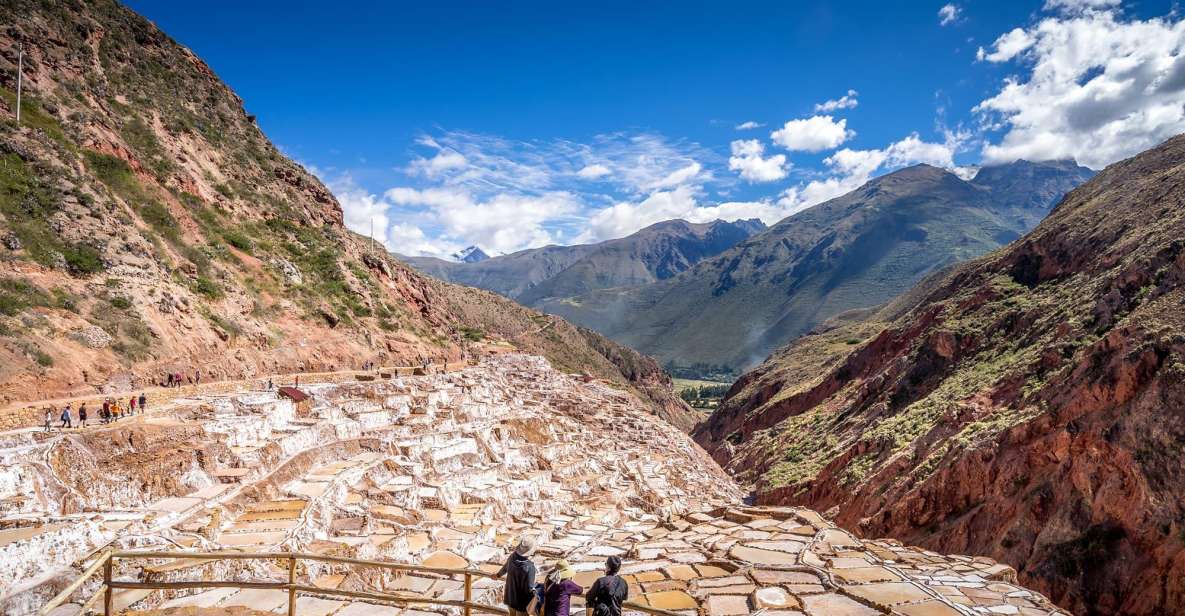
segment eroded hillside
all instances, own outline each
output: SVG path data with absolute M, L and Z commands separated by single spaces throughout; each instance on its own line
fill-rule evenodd
M 663 371 L 649 359 L 590 334 L 479 292 L 448 286 L 416 273 L 388 255 L 384 248 L 344 229 L 340 205 L 321 182 L 279 152 L 260 131 L 241 101 L 203 62 L 139 16 L 112 1 L 66 2 L 22 0 L 0 4 L 0 110 L 0 354 L 0 403 L 143 387 L 174 371 L 211 380 L 282 372 L 352 368 L 367 362 L 404 365 L 461 357 L 469 343 L 491 337 L 546 354 L 563 367 L 638 387 L 675 422 L 689 428 L 688 409 L 671 394 Z M 17 45 L 24 45 L 24 100 L 20 127 L 14 121 Z
M 717 459 L 755 487 L 759 502 L 809 504 L 868 534 L 896 536 L 938 550 L 984 553 L 1017 567 L 1022 581 L 1049 594 L 1060 604 L 1082 614 L 1159 614 L 1185 611 L 1185 452 L 1185 208 L 1185 137 L 1177 137 L 1150 151 L 1110 167 L 1072 193 L 1033 232 L 1005 249 L 957 268 L 872 318 L 799 340 L 735 387 L 731 396 L 695 436 Z

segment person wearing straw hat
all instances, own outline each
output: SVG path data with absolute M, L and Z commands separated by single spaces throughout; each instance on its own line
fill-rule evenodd
M 618 574 L 622 563 L 620 558 L 616 556 L 611 556 L 606 560 L 605 567 L 606 575 L 595 581 L 586 595 L 586 604 L 588 612 L 593 616 L 622 616 L 622 604 L 628 599 L 628 585 Z
M 570 616 L 570 596 L 582 594 L 584 589 L 572 580 L 575 572 L 566 560 L 560 559 L 547 577 L 544 592 L 543 616 Z
M 535 595 L 534 591 L 536 572 L 535 566 L 528 556 L 534 551 L 536 542 L 534 537 L 525 535 L 519 538 L 517 545 L 504 564 L 495 575 L 496 580 L 506 576 L 504 595 L 504 603 L 507 607 L 511 616 L 527 616 L 527 609 Z

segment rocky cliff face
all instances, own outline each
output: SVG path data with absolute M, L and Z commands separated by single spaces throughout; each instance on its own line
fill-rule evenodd
M 1068 195 L 1035 231 L 1001 251 L 959 267 L 876 316 L 797 341 L 743 381 L 695 436 L 717 459 L 755 487 L 759 502 L 810 504 L 869 535 L 890 535 L 934 549 L 988 554 L 1017 568 L 1021 580 L 1079 614 L 1160 614 L 1185 612 L 1185 452 L 1185 208 L 1185 136 L 1150 151 L 1112 166 Z
M 471 340 L 497 335 L 546 353 L 562 347 L 568 367 L 629 385 L 615 361 L 630 352 L 605 342 L 611 357 L 600 354 L 573 330 L 545 341 L 532 334 L 541 315 L 500 304 L 478 308 L 487 297 L 430 280 L 393 259 L 379 246 L 345 230 L 339 203 L 317 179 L 280 153 L 258 128 L 240 100 L 200 59 L 116 1 L 64 2 L 21 0 L 0 5 L 0 220 L 0 403 L 141 387 L 172 371 L 201 372 L 205 380 L 289 371 L 347 369 L 368 361 L 408 365 L 425 358 L 456 359 Z M 658 366 L 638 357 L 638 380 L 664 409 L 679 402 L 651 385 L 664 378 Z M 14 122 L 17 45 L 24 46 L 24 101 L 20 126 Z

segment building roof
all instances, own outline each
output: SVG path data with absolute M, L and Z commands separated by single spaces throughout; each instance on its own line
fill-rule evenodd
M 309 395 L 302 391 L 294 387 L 289 387 L 285 386 L 279 388 L 279 394 L 284 397 L 288 398 L 298 403 L 309 399 Z

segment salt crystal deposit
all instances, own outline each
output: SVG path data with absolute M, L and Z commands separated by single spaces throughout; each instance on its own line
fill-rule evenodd
M 1017 586 L 1012 568 L 983 558 L 940 555 L 887 540 L 861 540 L 806 509 L 746 507 L 739 487 L 687 436 L 648 413 L 635 397 L 601 383 L 557 372 L 537 356 L 501 355 L 463 369 L 424 376 L 366 375 L 368 380 L 303 387 L 310 399 L 299 402 L 266 390 L 185 398 L 123 423 L 64 434 L 27 430 L 5 434 L 0 446 L 0 605 L 7 614 L 33 613 L 104 549 L 291 551 L 453 568 L 497 569 L 519 535 L 534 535 L 539 543 L 533 558 L 543 571 L 561 557 L 573 564 L 577 583 L 586 588 L 599 576 L 606 556 L 620 556 L 635 605 L 687 614 L 852 615 L 1060 614 L 1044 597 Z M 463 599 L 461 581 L 427 573 L 398 574 L 313 563 L 301 566 L 300 580 L 324 588 L 366 589 L 445 599 Z M 113 604 L 120 610 L 245 607 L 282 613 L 288 608 L 286 591 L 220 588 L 196 591 L 119 590 Z M 170 581 L 203 579 L 282 580 L 288 575 L 273 562 L 181 560 L 120 561 L 116 579 Z M 320 616 L 429 613 L 430 607 L 403 610 L 323 597 L 301 596 L 296 613 Z M 501 582 L 481 577 L 474 584 L 473 601 L 499 605 Z M 72 614 L 98 589 L 99 579 L 87 583 L 59 613 Z

